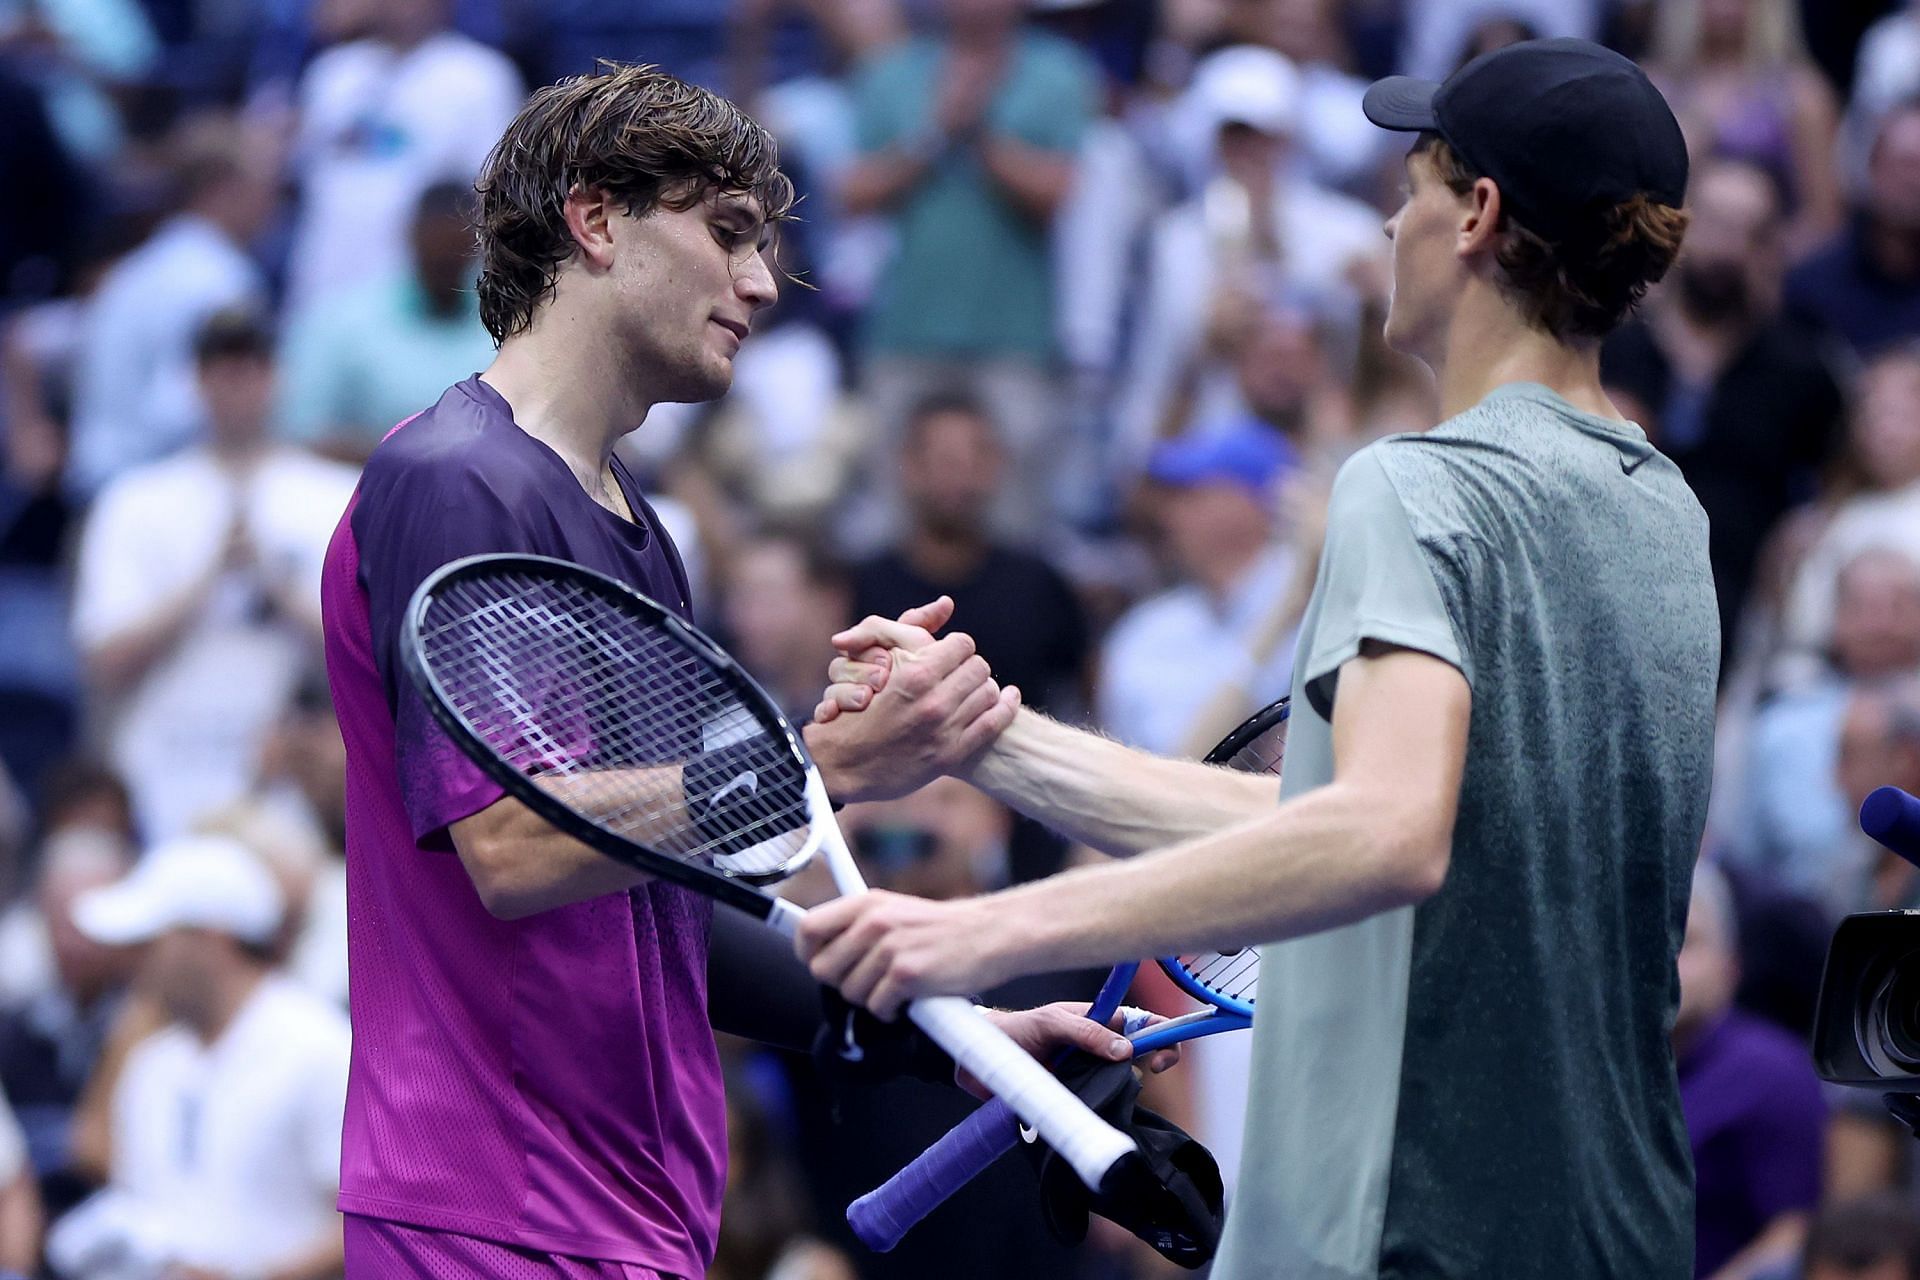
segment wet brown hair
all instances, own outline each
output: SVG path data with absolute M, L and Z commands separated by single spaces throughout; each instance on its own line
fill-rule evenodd
M 481 318 L 497 343 L 528 329 L 539 306 L 551 296 L 561 267 L 576 250 L 564 216 L 565 199 L 574 189 L 600 189 L 621 202 L 634 217 L 662 207 L 677 211 L 692 208 L 714 190 L 756 197 L 770 226 L 788 218 L 794 201 L 793 185 L 779 169 L 776 144 L 768 132 L 728 100 L 649 66 L 602 62 L 593 74 L 566 78 L 533 93 L 488 157 L 477 182 L 481 268 L 478 290 Z
M 1689 219 L 1688 212 L 1639 195 L 1606 211 L 1591 235 L 1582 241 L 1555 245 L 1516 222 L 1502 209 L 1500 229 L 1505 237 L 1496 255 L 1502 289 L 1533 326 L 1568 344 L 1601 339 L 1625 321 L 1651 286 L 1662 278 L 1677 258 Z M 1428 157 L 1441 181 L 1457 195 L 1466 195 L 1481 176 L 1437 134 L 1423 134 L 1414 151 Z

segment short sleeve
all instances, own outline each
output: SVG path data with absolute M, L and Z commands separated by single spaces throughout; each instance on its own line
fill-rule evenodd
M 367 594 L 370 645 L 393 713 L 399 790 L 416 841 L 429 848 L 452 849 L 444 829 L 496 802 L 504 793 L 439 728 L 399 662 L 399 641 L 406 608 L 416 588 L 441 565 L 475 554 L 539 551 L 540 543 L 520 527 L 529 516 L 516 512 L 481 472 L 451 460 L 444 465 L 413 464 L 368 470 L 352 518 L 361 583 Z
M 1319 567 L 1311 635 L 1303 635 L 1299 651 L 1303 665 L 1301 684 L 1315 710 L 1330 719 L 1340 666 L 1358 655 L 1366 640 L 1422 651 L 1457 667 L 1471 682 L 1472 672 L 1443 593 L 1443 583 L 1457 598 L 1464 584 L 1464 570 L 1440 552 L 1423 547 L 1414 534 L 1404 506 L 1379 457 L 1379 445 L 1356 454 L 1339 472 L 1330 500 L 1326 542 Z

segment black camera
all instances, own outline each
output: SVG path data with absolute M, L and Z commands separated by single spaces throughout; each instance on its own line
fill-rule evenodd
M 1841 921 L 1830 943 L 1816 1010 L 1812 1049 L 1817 1074 L 1826 1082 L 1883 1093 L 1889 1108 L 1920 1135 L 1920 911 L 1896 910 L 1853 914 Z M 1861 829 L 1885 847 L 1920 866 L 1920 800 L 1894 787 L 1882 787 L 1870 795 L 1860 811 Z

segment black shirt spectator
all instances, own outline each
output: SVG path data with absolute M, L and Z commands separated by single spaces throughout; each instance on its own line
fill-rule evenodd
M 1779 318 L 1773 299 L 1780 257 L 1781 218 L 1777 190 L 1763 172 L 1743 163 L 1719 160 L 1702 168 L 1689 195 L 1694 214 L 1685 253 L 1646 316 L 1619 330 L 1602 349 L 1602 375 L 1609 389 L 1623 393 L 1657 445 L 1681 468 L 1710 519 L 1710 553 L 1720 605 L 1723 669 L 1763 542 L 1782 513 L 1812 490 L 1816 472 L 1838 440 L 1843 403 L 1836 381 L 1809 336 Z
M 941 396 L 917 405 L 906 426 L 900 462 L 902 494 L 908 509 L 908 526 L 901 542 L 855 568 L 853 604 L 856 618 L 874 614 L 891 617 L 946 593 L 955 600 L 954 625 L 972 635 L 1001 685 L 1018 685 L 1025 705 L 1057 711 L 1080 695 L 1090 645 L 1089 630 L 1079 602 L 1065 579 L 1046 561 L 1026 551 L 992 543 L 988 533 L 990 512 L 1003 484 L 1004 458 L 993 424 L 978 403 L 958 396 Z M 1014 838 L 1012 877 L 1021 880 L 1057 871 L 1063 846 L 1042 828 L 1022 818 Z
M 1920 100 L 1893 109 L 1879 126 L 1869 162 L 1867 194 L 1850 227 L 1795 268 L 1786 278 L 1785 297 L 1788 311 L 1842 337 L 1859 354 L 1866 355 L 1892 342 L 1920 335 Z

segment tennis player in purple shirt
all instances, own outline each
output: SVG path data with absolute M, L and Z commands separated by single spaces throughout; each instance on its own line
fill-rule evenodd
M 678 555 L 612 447 L 660 401 L 703 401 L 724 393 L 755 313 L 776 299 L 768 242 L 794 198 L 767 133 L 725 100 L 646 67 L 613 67 L 537 91 L 507 131 L 481 176 L 481 314 L 500 347 L 495 363 L 395 429 L 373 454 L 328 552 L 323 586 L 328 671 L 347 748 L 350 998 L 354 1035 L 340 1188 L 350 1277 L 699 1277 L 713 1260 L 725 1170 L 725 1111 L 712 1027 L 803 1045 L 820 1019 L 817 992 L 783 941 L 681 889 L 653 882 L 558 834 L 485 779 L 435 728 L 394 657 L 401 614 L 415 587 L 439 565 L 469 554 L 511 551 L 565 557 L 619 578 L 684 614 L 690 589 Z M 1010 719 L 1018 695 L 996 689 L 963 636 L 914 663 L 912 696 L 876 695 L 872 711 L 960 725 L 982 746 Z M 1121 1057 L 1113 1035 L 1059 1005 L 995 1018 L 1036 1054 L 1069 1045 Z M 834 794 L 855 799 L 883 788 L 835 762 L 828 742 L 819 761 Z

